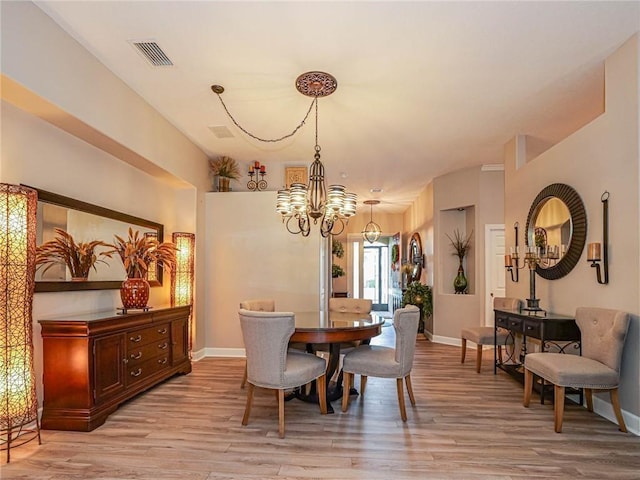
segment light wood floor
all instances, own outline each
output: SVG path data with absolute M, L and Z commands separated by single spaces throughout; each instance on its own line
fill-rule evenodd
M 335 415 L 320 416 L 317 406 L 294 400 L 286 404 L 286 439 L 279 440 L 276 402 L 273 393 L 258 390 L 248 427 L 241 426 L 246 391 L 239 388 L 244 362 L 239 359 L 208 358 L 194 364 L 193 374 L 172 379 L 125 404 L 100 427 L 91 433 L 42 431 L 42 446 L 32 442 L 12 450 L 12 462 L 0 466 L 1 479 L 62 480 L 109 479 L 154 480 L 175 479 L 212 480 L 235 479 L 530 479 L 640 479 L 640 438 L 619 432 L 616 425 L 575 405 L 566 407 L 563 434 L 554 434 L 552 405 L 542 405 L 533 399 L 530 409 L 522 408 L 522 386 L 502 372 L 494 377 L 490 365 L 491 352 L 486 352 L 484 372 L 476 375 L 473 360 L 463 365 L 459 364 L 459 348 L 435 344 L 419 338 L 412 378 L 417 404 L 413 409 L 407 401 L 408 421 L 404 425 L 399 417 L 394 380 L 370 378 L 365 398 L 353 400 L 347 413 L 341 413 L 339 403 L 334 401 Z M 377 342 L 391 343 L 394 329 L 385 327 Z

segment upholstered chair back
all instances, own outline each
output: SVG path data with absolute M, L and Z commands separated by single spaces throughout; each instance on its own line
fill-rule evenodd
M 395 361 L 400 364 L 400 372 L 397 377 L 402 378 L 410 373 L 413 362 L 420 312 L 419 307 L 412 305 L 408 305 L 403 308 L 396 309 L 394 313 L 393 325 L 395 330 L 396 337 L 395 356 Z
M 372 308 L 372 300 L 368 299 L 342 298 L 332 298 L 329 299 L 329 310 L 335 312 L 346 313 L 369 314 Z
M 494 309 L 503 310 L 511 310 L 516 311 L 520 310 L 522 305 L 522 301 L 518 298 L 504 297 L 495 297 L 493 301 L 493 305 Z
M 630 321 L 628 313 L 616 310 L 591 307 L 579 307 L 576 311 L 575 319 L 581 333 L 582 356 L 601 362 L 619 373 L 623 348 Z
M 272 299 L 253 299 L 251 300 L 247 300 L 240 302 L 240 309 L 244 309 L 254 311 L 258 311 L 275 312 L 275 301 Z
M 247 361 L 247 378 L 250 383 L 257 386 L 267 388 L 280 388 L 284 381 L 284 373 L 289 339 L 295 331 L 294 312 L 274 312 L 252 311 L 240 308 L 239 313 L 240 322 L 245 346 Z

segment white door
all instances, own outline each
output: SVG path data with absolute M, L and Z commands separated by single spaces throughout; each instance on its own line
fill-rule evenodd
M 486 224 L 485 229 L 485 315 L 484 325 L 489 326 L 494 326 L 493 297 L 504 297 L 506 293 L 506 270 L 504 266 L 505 244 L 505 235 L 504 224 Z

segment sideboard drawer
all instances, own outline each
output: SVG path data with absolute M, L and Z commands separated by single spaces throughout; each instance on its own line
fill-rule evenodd
M 541 339 L 541 332 L 542 324 L 539 322 L 524 320 L 524 333 L 527 337 L 531 337 Z
M 138 347 L 130 346 L 127 353 L 127 363 L 130 368 L 151 359 L 161 355 L 169 349 L 169 339 L 161 339 L 156 342 L 143 345 Z
M 135 348 L 138 346 L 166 339 L 168 342 L 170 329 L 169 328 L 169 324 L 163 324 L 154 326 L 128 332 L 128 345 L 129 349 Z
M 500 315 L 496 313 L 495 318 L 495 322 L 498 327 L 508 328 L 508 323 L 509 317 L 505 315 Z
M 522 332 L 523 330 L 523 320 L 518 318 L 510 317 L 507 319 L 507 323 L 506 328 L 507 328 L 513 332 Z
M 128 386 L 143 380 L 155 373 L 165 369 L 169 364 L 169 359 L 168 355 L 164 355 L 164 356 L 153 358 L 137 365 L 131 366 L 127 369 L 126 382 Z

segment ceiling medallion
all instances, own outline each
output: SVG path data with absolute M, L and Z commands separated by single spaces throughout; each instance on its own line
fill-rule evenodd
M 337 79 L 328 73 L 317 71 L 312 71 L 310 72 L 306 72 L 298 76 L 295 83 L 297 90 L 305 96 L 316 97 L 325 97 L 331 95 L 337 88 Z

